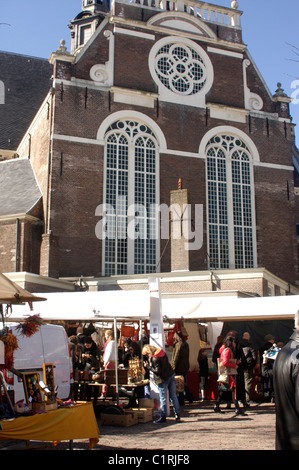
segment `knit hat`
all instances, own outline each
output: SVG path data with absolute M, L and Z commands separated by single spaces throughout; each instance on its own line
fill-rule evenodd
M 267 341 L 267 342 L 272 340 L 276 340 L 275 339 L 271 334 L 269 334 L 265 336 L 265 341 Z

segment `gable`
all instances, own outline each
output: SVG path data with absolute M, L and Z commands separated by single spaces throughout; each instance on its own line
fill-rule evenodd
M 171 12 L 167 11 L 156 15 L 150 18 L 147 24 L 153 27 L 157 26 L 169 29 L 173 31 L 174 30 L 195 34 L 198 34 L 199 36 L 211 38 L 216 39 L 216 35 L 209 26 L 199 19 L 186 13 L 180 12 Z

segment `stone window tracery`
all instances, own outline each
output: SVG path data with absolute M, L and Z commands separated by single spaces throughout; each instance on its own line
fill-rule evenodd
M 202 47 L 194 41 L 183 37 L 168 36 L 156 42 L 152 48 L 149 55 L 149 68 L 153 79 L 158 86 L 159 100 L 199 107 L 206 107 L 205 98 L 213 83 L 214 75 L 212 64 L 208 55 Z
M 247 268 L 254 267 L 254 228 L 252 178 L 252 160 L 249 149 L 242 140 L 232 135 L 216 135 L 209 141 L 206 147 L 207 165 L 207 177 L 209 248 L 210 266 L 214 268 Z
M 160 80 L 167 88 L 175 93 L 186 95 L 191 95 L 197 93 L 204 85 L 206 81 L 206 68 L 202 59 L 198 53 L 187 44 L 169 43 L 159 49 L 155 57 L 155 70 Z
M 144 124 L 133 120 L 120 119 L 109 126 L 105 135 L 106 147 L 106 168 L 105 201 L 107 206 L 106 221 L 106 234 L 104 242 L 104 270 L 106 276 L 122 274 L 131 274 L 150 273 L 155 271 L 157 259 L 157 248 L 156 229 L 157 219 L 151 208 L 156 202 L 157 192 L 156 188 L 157 168 L 157 143 L 154 134 L 150 128 Z

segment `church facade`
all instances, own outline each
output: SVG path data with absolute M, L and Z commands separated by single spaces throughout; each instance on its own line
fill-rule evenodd
M 53 278 L 106 277 L 156 273 L 234 270 L 238 272 L 264 268 L 293 286 L 298 280 L 295 205 L 292 154 L 293 128 L 288 99 L 279 84 L 275 93 L 271 94 L 242 39 L 241 13 L 235 1 L 230 9 L 198 1 L 114 0 L 111 6 L 102 2 L 84 0 L 82 11 L 70 24 L 72 47 L 69 53 L 63 41 L 50 60 L 53 70 L 52 82 L 39 109 L 16 149 L 17 157 L 0 162 L 4 190 L 1 201 L 0 224 L 1 245 L 0 264 L 2 272 L 26 271 Z

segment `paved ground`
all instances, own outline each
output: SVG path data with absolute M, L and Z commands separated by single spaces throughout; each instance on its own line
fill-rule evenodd
M 152 422 L 125 427 L 102 426 L 99 419 L 100 439 L 94 450 L 106 450 L 105 454 L 114 456 L 117 451 L 130 450 L 134 456 L 134 450 L 169 451 L 175 451 L 186 452 L 194 450 L 275 450 L 275 405 L 270 403 L 261 403 L 246 409 L 246 415 L 235 417 L 234 409 L 227 410 L 225 404 L 220 407 L 224 411 L 220 414 L 213 411 L 213 402 L 200 403 L 195 401 L 193 404 L 184 406 L 182 413 L 182 419 L 180 423 L 176 423 L 173 417 L 169 417 L 166 424 L 158 425 Z M 29 447 L 41 450 L 66 450 L 70 447 L 68 443 L 64 442 L 54 448 L 52 443 L 31 443 Z M 88 446 L 87 441 L 74 441 L 73 450 L 86 450 Z M 5 446 L 2 445 L 2 449 L 12 450 L 20 447 L 20 443 L 7 442 Z

